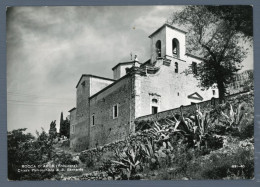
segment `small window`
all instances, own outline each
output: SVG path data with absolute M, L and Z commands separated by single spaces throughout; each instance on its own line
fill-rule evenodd
M 114 105 L 113 108 L 113 119 L 118 117 L 118 105 Z
M 214 96 L 215 94 L 215 90 L 212 90 L 213 94 Z
M 175 73 L 178 73 L 178 64 L 179 63 L 175 62 Z
M 158 100 L 156 99 L 152 99 L 152 103 L 158 103 Z
M 172 50 L 173 56 L 177 56 L 175 57 L 179 58 L 179 42 L 175 37 L 172 41 Z
M 154 114 L 158 113 L 158 107 L 154 106 L 152 106 L 152 114 Z
M 177 94 L 179 97 L 179 92 Z
M 156 49 L 157 57 L 161 57 L 161 42 L 159 39 L 156 43 Z
M 72 134 L 74 134 L 75 130 L 75 125 L 72 125 Z
M 92 124 L 94 127 L 95 123 L 95 114 L 93 114 L 92 117 Z

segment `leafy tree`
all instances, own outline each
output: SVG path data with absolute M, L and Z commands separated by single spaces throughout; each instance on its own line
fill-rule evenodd
M 205 6 L 208 10 L 220 18 L 225 20 L 228 21 L 235 26 L 236 31 L 241 32 L 246 36 L 250 38 L 253 37 L 253 10 L 252 6 L 239 5 L 233 6 L 235 5 L 226 5 L 224 6 Z
M 40 180 L 52 177 L 55 173 L 46 171 L 47 172 L 19 172 L 18 169 L 22 169 L 22 165 L 38 166 L 39 165 L 46 164 L 52 157 L 53 147 L 48 135 L 44 130 L 40 133 L 36 131 L 37 137 L 35 137 L 29 133 L 25 133 L 26 128 L 22 128 L 24 129 L 19 129 L 8 132 L 8 176 L 9 180 Z
M 18 168 L 20 168 L 22 164 L 26 164 L 28 161 L 29 160 L 27 154 L 26 155 L 28 149 L 31 145 L 31 141 L 35 140 L 35 137 L 29 133 L 25 134 L 24 131 L 26 131 L 26 128 L 22 128 L 24 129 L 19 129 L 8 132 L 8 138 L 7 136 L 8 142 L 8 178 L 11 180 L 16 180 L 20 178 L 22 174 L 17 172 Z
M 201 6 L 188 6 L 180 12 L 174 13 L 169 22 L 171 24 L 185 25 L 189 31 L 188 38 L 188 51 L 201 55 L 205 60 L 197 66 L 197 71 L 193 71 L 194 76 L 199 80 L 200 86 L 207 89 L 216 83 L 219 91 L 219 99 L 223 101 L 226 91 L 227 84 L 228 84 L 234 81 L 234 74 L 239 70 L 239 66 L 246 56 L 248 50 L 240 43 L 246 42 L 248 38 L 243 32 L 241 32 L 243 24 L 236 21 L 238 20 L 230 20 L 233 15 L 226 14 L 228 9 L 223 10 L 223 13 L 216 13 L 217 11 L 226 8 L 224 7 L 217 7 L 215 11 L 215 7 Z M 247 22 L 246 18 L 243 23 Z M 243 14 L 243 11 L 238 14 Z M 238 11 L 236 11 L 237 15 Z
M 55 120 L 53 121 L 52 121 L 50 125 L 49 134 L 51 139 L 55 139 L 57 135 L 56 122 L 56 120 Z

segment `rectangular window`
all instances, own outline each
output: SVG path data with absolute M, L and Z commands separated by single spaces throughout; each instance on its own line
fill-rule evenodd
M 179 63 L 175 62 L 175 73 L 178 73 L 178 64 Z
M 93 113 L 92 118 L 92 124 L 94 127 L 95 123 L 95 115 Z
M 154 106 L 152 106 L 152 114 L 154 114 L 158 113 L 158 107 Z
M 213 95 L 215 95 L 215 90 L 211 90 L 213 91 Z
M 113 106 L 113 119 L 118 117 L 118 105 L 117 104 Z
M 72 126 L 72 134 L 74 134 L 75 130 L 75 126 L 73 124 Z

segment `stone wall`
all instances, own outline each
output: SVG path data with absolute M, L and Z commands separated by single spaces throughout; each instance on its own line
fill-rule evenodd
M 143 121 L 156 121 L 161 119 L 170 118 L 176 115 L 180 115 L 182 110 L 182 113 L 185 115 L 189 115 L 193 114 L 196 110 L 196 105 L 192 104 L 194 105 L 189 105 L 183 106 L 176 108 L 168 110 L 154 114 L 143 116 L 140 117 L 135 120 L 136 125 L 137 124 Z M 219 104 L 219 99 L 215 98 L 213 98 L 213 99 L 198 103 L 196 104 L 203 110 L 208 110 L 215 106 L 215 105 Z M 252 96 L 253 98 L 253 91 L 249 91 L 251 92 L 244 92 L 231 95 L 225 97 L 225 101 L 228 102 L 230 102 L 234 100 L 239 99 L 243 100 L 243 98 L 248 98 L 244 96 Z
M 125 138 L 129 134 L 130 130 L 130 116 L 131 94 L 131 76 L 126 76 L 116 82 L 105 90 L 89 98 L 90 104 L 90 141 L 89 149 L 96 146 L 101 145 Z M 113 115 L 113 106 L 118 105 L 118 117 L 114 118 Z
M 91 95 L 95 94 L 115 81 L 104 78 L 90 75 L 83 75 L 80 80 L 77 86 L 77 92 L 76 109 L 71 114 L 73 118 L 76 118 L 73 122 L 74 128 L 74 132 L 70 134 L 70 147 L 77 151 L 80 150 L 84 150 L 88 148 L 89 148 L 90 138 L 90 119 L 89 98 Z
M 202 102 L 198 100 L 189 99 L 188 96 L 196 92 L 203 97 L 203 101 L 208 100 L 214 97 L 218 97 L 217 95 L 213 95 L 212 89 L 202 91 L 198 86 L 198 81 L 191 75 L 187 75 L 183 72 L 189 67 L 189 63 L 179 59 L 172 59 L 170 65 L 164 65 L 162 60 L 158 60 L 154 66 L 161 68 L 154 74 L 149 74 L 140 77 L 140 82 L 139 86 L 140 92 L 140 112 L 136 116 L 138 117 L 146 115 L 151 114 L 152 99 L 158 99 L 157 107 L 158 105 L 158 112 L 163 111 L 178 107 L 178 106 L 191 104 L 191 102 Z M 175 72 L 175 62 L 179 63 L 178 64 L 178 72 Z
M 109 151 L 115 151 L 116 149 L 121 150 L 126 146 L 127 146 L 127 140 L 126 142 L 127 137 L 123 138 L 125 139 L 115 141 L 111 143 L 105 144 L 101 146 L 94 147 L 90 149 L 81 152 L 80 154 L 82 157 L 91 158 L 99 156 Z M 138 124 L 139 122 L 146 121 L 153 121 L 172 117 L 173 115 L 180 114 L 180 109 L 181 107 L 184 114 L 185 115 L 189 115 L 193 114 L 194 110 L 196 109 L 196 105 L 187 105 L 189 106 L 184 106 L 170 110 L 162 112 L 152 115 L 143 116 L 136 119 L 135 123 Z M 253 102 L 254 95 L 253 91 L 249 91 L 251 92 L 246 92 L 234 94 L 226 97 L 224 102 L 228 102 L 232 103 L 232 106 L 236 108 L 239 103 L 241 103 L 246 102 L 249 106 L 247 107 L 254 107 Z M 218 105 L 218 99 L 214 99 L 214 100 L 205 101 L 198 104 L 201 108 L 202 111 L 210 109 L 214 106 Z
M 86 76 L 82 76 L 78 85 L 77 84 L 77 88 L 76 97 L 77 97 L 76 102 L 76 106 L 75 119 L 76 117 L 74 128 L 74 133 L 70 135 L 70 146 L 75 150 L 80 151 L 78 150 L 83 150 L 88 148 L 88 138 L 89 140 L 88 131 L 88 127 L 87 125 L 89 120 L 88 103 L 88 98 L 90 94 L 89 77 Z

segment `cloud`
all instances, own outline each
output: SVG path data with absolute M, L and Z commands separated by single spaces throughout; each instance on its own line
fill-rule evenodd
M 138 17 L 132 25 L 138 29 L 141 29 L 150 34 L 157 29 L 164 23 L 166 22 L 173 12 L 179 11 L 183 9 L 183 6 L 157 6 L 148 13 L 148 14 Z M 162 15 L 160 16 L 157 15 Z
M 75 106 L 75 86 L 82 73 L 88 73 L 112 78 L 112 72 L 111 68 L 121 61 L 129 61 L 131 52 L 138 55 L 139 60 L 144 61 L 149 58 L 149 42 L 148 35 L 153 31 L 148 27 L 153 19 L 158 25 L 162 25 L 165 19 L 164 15 L 159 15 L 168 8 L 163 8 L 139 6 L 115 7 L 93 7 L 16 7 L 8 8 L 7 15 L 7 79 L 8 101 L 8 129 L 27 127 L 32 132 L 44 125 L 46 129 L 52 120 L 59 119 L 59 112 L 66 111 Z M 132 27 L 137 23 L 135 28 Z
M 162 25 L 173 12 L 181 10 L 183 6 L 89 6 L 85 7 L 14 7 L 8 8 L 7 15 L 7 81 L 8 101 L 8 130 L 25 127 L 29 128 L 30 133 L 43 126 L 47 130 L 51 121 L 56 120 L 59 124 L 59 116 L 61 111 L 65 112 L 74 107 L 76 102 L 76 91 L 75 86 L 82 74 L 92 74 L 112 78 L 112 72 L 111 68 L 119 62 L 130 60 L 130 53 L 137 54 L 140 61 L 143 62 L 150 58 L 150 41 L 148 37 L 155 30 Z

